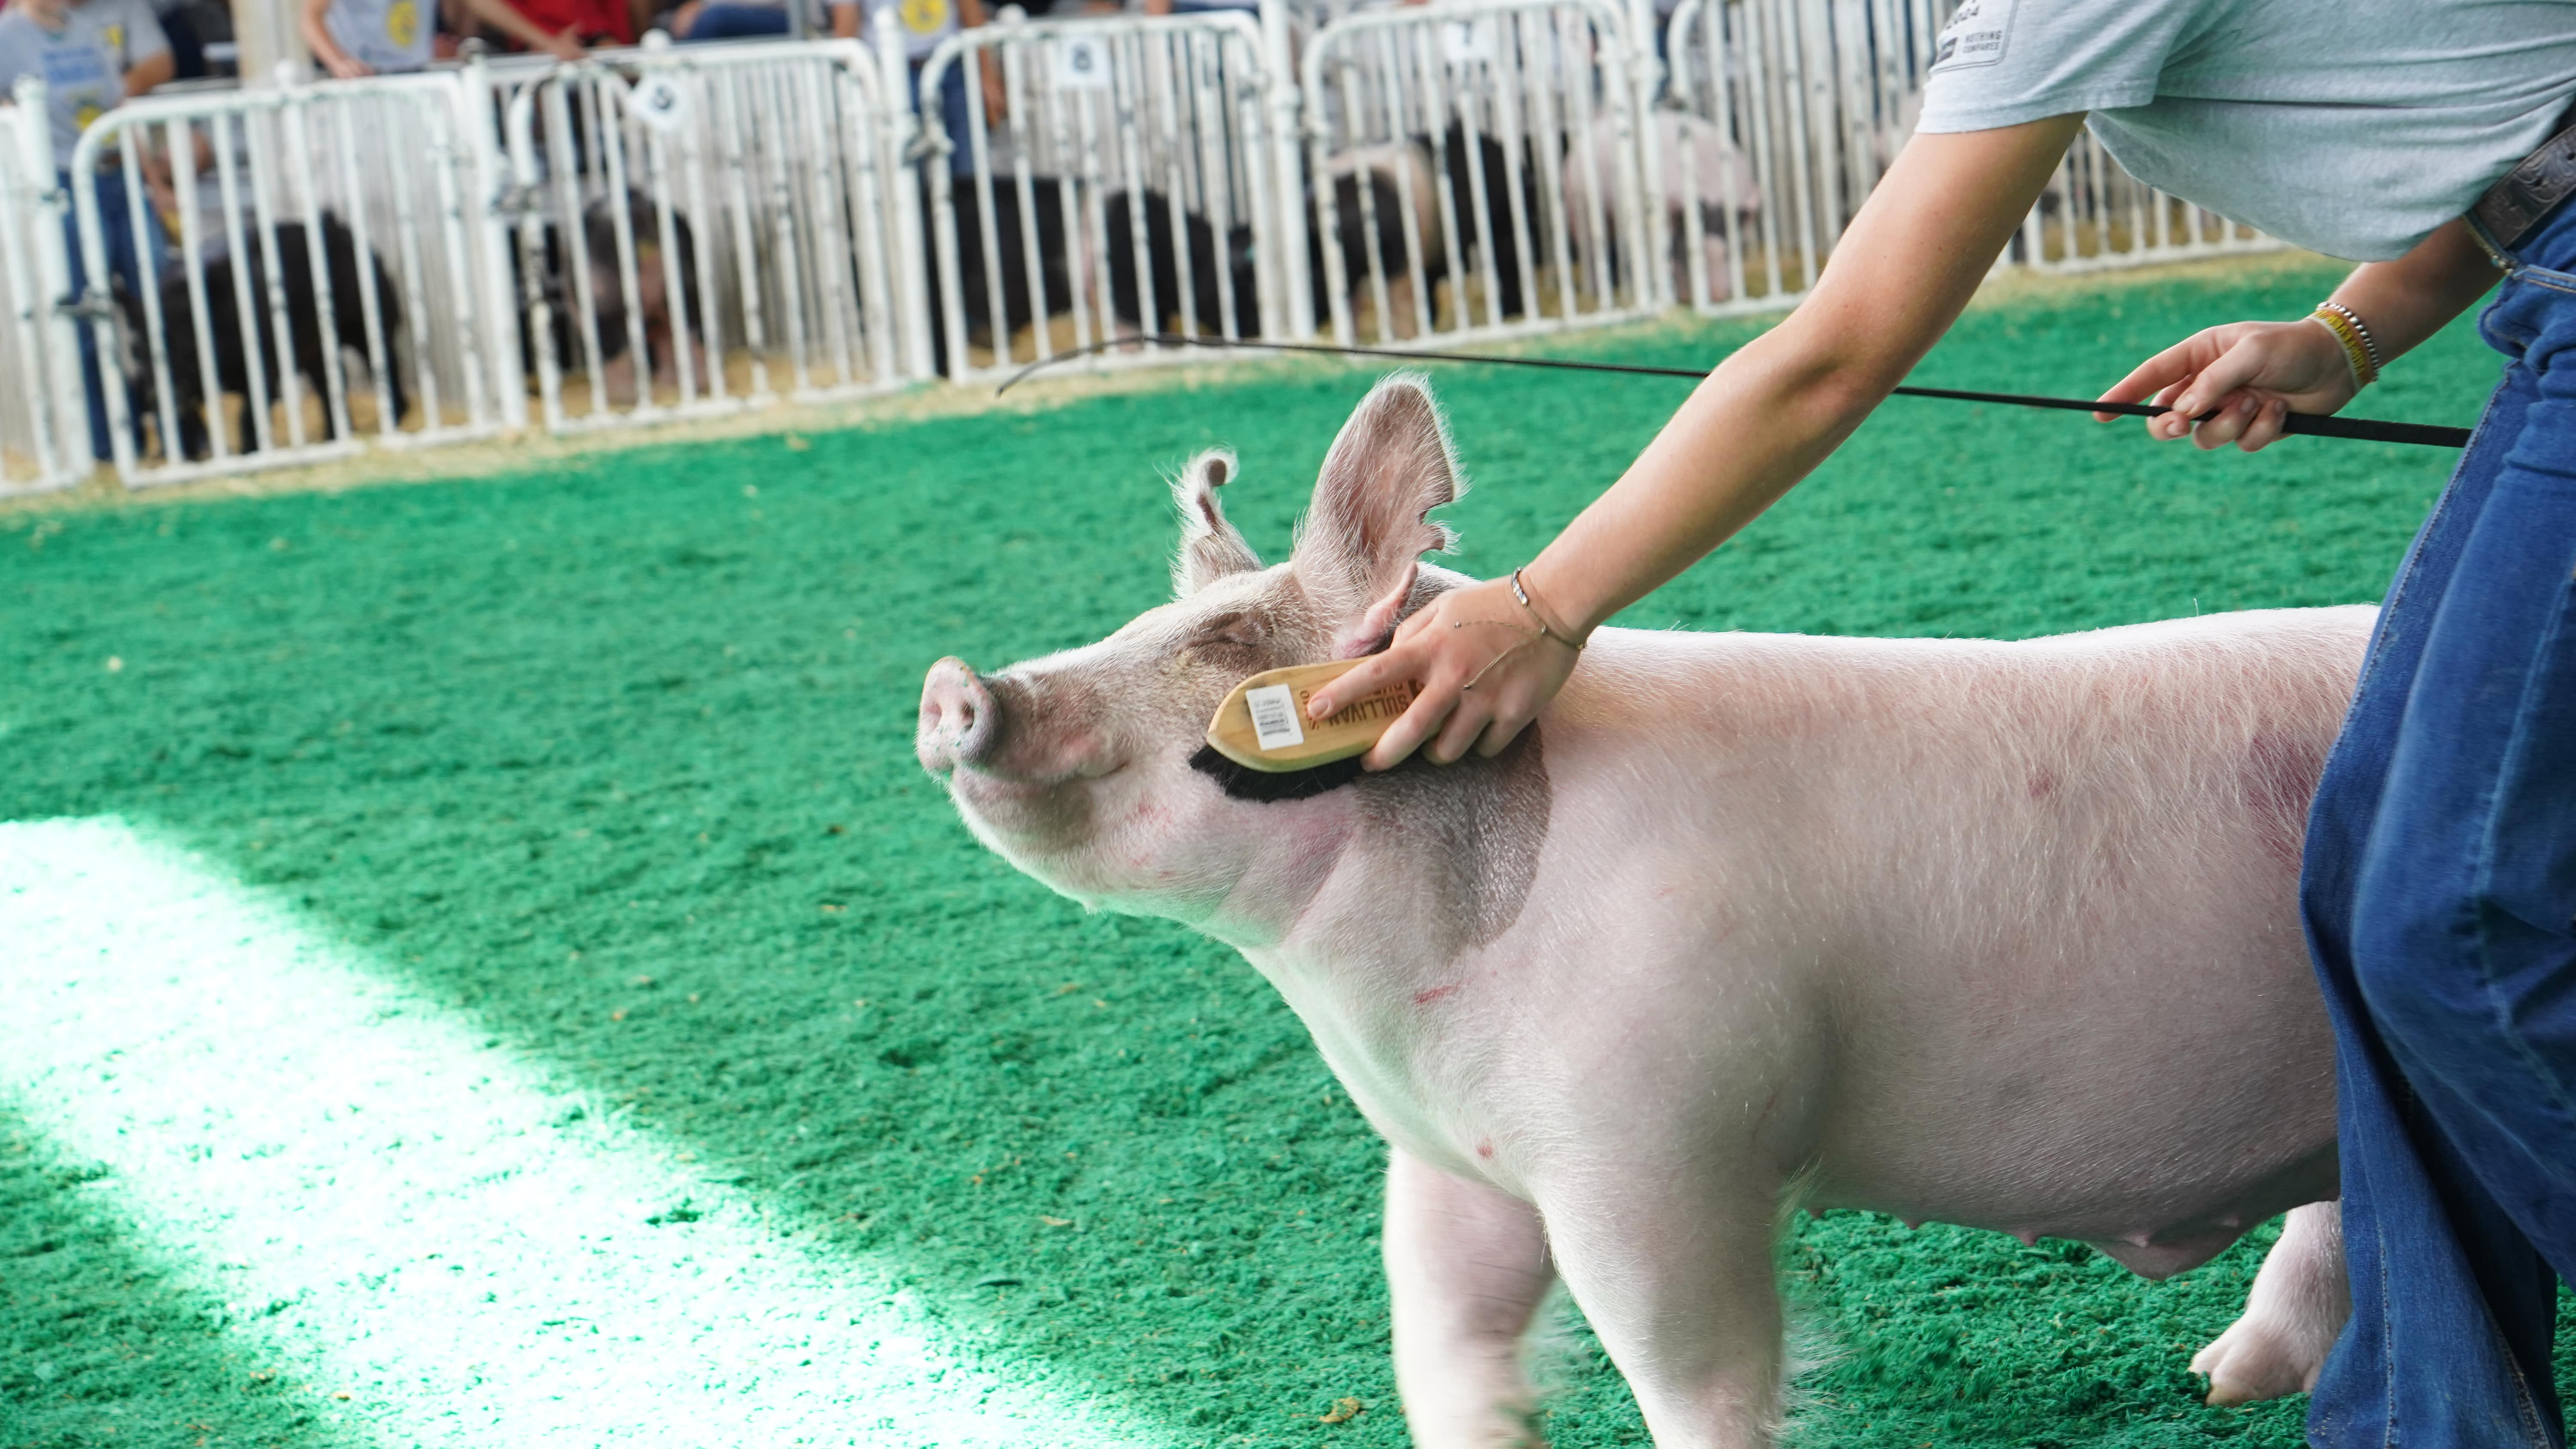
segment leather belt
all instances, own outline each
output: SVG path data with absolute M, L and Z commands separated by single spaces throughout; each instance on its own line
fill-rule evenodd
M 2576 194 L 2576 124 L 2569 124 L 2530 154 L 2490 188 L 2469 212 L 2499 249 L 2510 250 L 2571 194 Z M 2576 119 L 2575 111 L 2561 120 Z

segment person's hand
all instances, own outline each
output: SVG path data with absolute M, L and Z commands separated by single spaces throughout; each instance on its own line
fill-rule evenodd
M 2323 325 L 2305 319 L 2287 323 L 2244 322 L 2207 329 L 2148 360 L 2097 400 L 2123 402 L 2153 401 L 2174 411 L 2145 420 L 2151 437 L 2168 441 L 2190 435 L 2201 449 L 2213 449 L 2234 441 L 2246 453 L 2259 450 L 2281 436 L 2286 413 L 2331 414 L 2349 402 L 2359 389 L 2341 344 Z M 2095 414 L 2096 420 L 2109 421 L 2115 415 Z M 2195 426 L 2191 419 L 2215 413 Z
M 373 67 L 346 52 L 334 50 L 321 56 L 324 67 L 332 77 L 342 79 L 356 79 L 366 77 L 376 73 Z
M 704 0 L 688 0 L 665 15 L 661 28 L 675 40 L 687 40 L 703 7 Z
M 546 36 L 541 43 L 543 49 L 560 61 L 577 62 L 583 58 L 585 50 L 577 35 L 578 23 L 567 25 L 562 31 Z
M 1452 764 L 1472 747 L 1487 757 L 1499 754 L 1561 689 L 1580 655 L 1568 642 L 1541 634 L 1506 577 L 1444 593 L 1397 628 L 1394 644 L 1315 692 L 1308 705 L 1311 718 L 1327 718 L 1349 702 L 1409 678 L 1421 690 L 1408 710 L 1361 760 L 1365 770 L 1389 769 L 1429 741 L 1425 754 L 1434 764 Z

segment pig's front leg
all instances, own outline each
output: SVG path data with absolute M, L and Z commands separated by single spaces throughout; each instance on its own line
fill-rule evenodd
M 2352 1309 L 2342 1243 L 2339 1201 L 2303 1205 L 2287 1214 L 2280 1237 L 2264 1259 L 2240 1319 L 2191 1361 L 2190 1370 L 2209 1377 L 2211 1405 L 2239 1405 L 2311 1390 Z
M 1772 1249 L 1779 1180 L 1756 1170 L 1712 1184 L 1704 1174 L 1673 1171 L 1669 1164 L 1611 1159 L 1596 1163 L 1580 1178 L 1537 1194 L 1557 1268 L 1608 1354 L 1628 1381 L 1657 1449 L 1756 1449 L 1771 1444 L 1780 1427 L 1781 1327 Z
M 1383 1251 L 1392 1298 L 1395 1369 L 1405 1417 L 1416 1449 L 1501 1449 L 1542 1444 L 1534 1423 L 1535 1397 L 1520 1358 L 1520 1342 L 1553 1278 L 1540 1218 L 1533 1207 L 1490 1186 L 1445 1173 L 1398 1149 L 1391 1150 Z

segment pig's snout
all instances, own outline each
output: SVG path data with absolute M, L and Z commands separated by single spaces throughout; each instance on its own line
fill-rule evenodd
M 1000 733 L 997 703 L 981 679 L 962 661 L 950 656 L 933 665 L 925 679 L 916 740 L 916 754 L 926 769 L 944 776 L 960 766 L 974 766 L 987 760 Z

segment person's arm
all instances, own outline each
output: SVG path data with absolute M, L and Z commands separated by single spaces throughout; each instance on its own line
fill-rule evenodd
M 571 25 L 559 33 L 550 33 L 530 21 L 508 0 L 461 0 L 471 18 L 490 25 L 533 50 L 540 50 L 566 61 L 579 60 L 585 52 Z
M 129 98 L 140 96 L 175 77 L 175 58 L 166 47 L 135 62 L 126 69 L 123 78 L 124 93 Z
M 344 50 L 329 31 L 327 16 L 332 0 L 305 0 L 298 12 L 299 30 L 310 52 L 331 76 L 348 80 L 374 74 L 373 68 Z
M 862 9 L 857 0 L 832 0 L 829 7 L 832 24 L 832 36 L 837 39 L 857 39 L 861 32 Z
M 2149 435 L 2164 441 L 2190 435 L 2203 450 L 2235 442 L 2243 451 L 2257 451 L 2281 436 L 2286 413 L 2332 414 L 2348 403 L 2361 387 L 2341 344 L 2325 324 L 2309 319 L 2287 322 L 2243 322 L 2210 328 L 2150 359 L 2100 397 L 2102 401 L 2137 402 L 2153 398 L 2175 411 L 2147 420 Z M 2362 317 L 2384 365 L 2423 342 L 2478 300 L 2502 274 L 2462 221 L 2454 219 L 2396 261 L 2360 265 L 2329 298 Z M 2190 419 L 2215 413 L 2195 426 Z
M 116 58 L 123 68 L 121 79 L 124 97 L 133 99 L 174 78 L 176 61 L 156 14 L 145 0 L 137 0 L 124 7 L 122 50 Z
M 978 49 L 980 87 L 988 125 L 999 126 L 1008 113 L 1008 101 L 997 52 L 990 48 Z M 980 28 L 988 23 L 990 17 L 981 0 L 957 0 L 961 29 Z
M 1711 373 L 1623 476 L 1521 572 L 1539 615 L 1573 641 L 1689 566 L 1749 522 L 1827 456 L 1881 402 L 1957 317 L 2035 201 L 2083 122 L 2073 114 L 1990 131 L 1915 136 L 1843 234 L 1811 295 L 1785 321 L 1733 354 Z M 1404 677 L 1419 683 L 1421 695 L 1363 760 L 1370 769 L 1388 768 L 1429 740 L 1429 758 L 1447 764 L 1474 747 L 1497 754 L 1557 691 L 1574 667 L 1576 650 L 1522 628 L 1456 628 L 1473 621 L 1529 622 L 1506 579 L 1450 592 L 1406 622 L 1393 646 L 1316 692 L 1310 709 L 1317 718 Z

